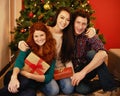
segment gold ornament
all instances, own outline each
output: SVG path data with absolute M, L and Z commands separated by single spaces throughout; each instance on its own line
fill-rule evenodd
M 82 5 L 83 9 L 85 6 L 83 3 Z
M 45 10 L 47 10 L 51 9 L 51 6 L 49 1 L 43 6 Z

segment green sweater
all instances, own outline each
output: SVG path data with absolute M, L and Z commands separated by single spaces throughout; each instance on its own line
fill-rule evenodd
M 17 68 L 22 69 L 24 66 L 24 61 L 27 56 L 28 56 L 31 51 L 29 50 L 25 52 L 24 51 L 20 51 L 17 57 L 15 62 L 14 67 L 19 67 Z M 56 61 L 57 60 L 53 60 L 51 65 L 50 66 L 50 67 L 45 74 L 45 81 L 43 82 L 48 83 L 53 79 L 54 70 Z

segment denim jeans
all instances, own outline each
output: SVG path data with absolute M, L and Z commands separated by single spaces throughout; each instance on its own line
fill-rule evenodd
M 72 87 L 71 79 L 69 78 L 64 78 L 66 79 L 62 79 L 58 81 L 58 83 L 62 92 L 67 95 L 68 95 L 72 93 L 73 93 L 74 89 L 73 85 Z
M 71 84 L 71 79 L 69 78 L 64 78 L 66 79 L 62 79 L 57 81 L 53 79 L 52 79 L 50 83 L 49 81 L 49 83 L 45 85 L 45 87 L 41 89 L 45 94 L 47 96 L 57 96 L 58 93 L 59 95 L 60 90 L 65 94 L 67 95 L 73 93 L 74 89 L 74 88 Z
M 57 83 L 53 78 L 48 84 L 45 84 L 45 86 L 41 88 L 37 89 L 41 91 L 46 95 L 44 96 L 57 96 L 57 95 L 59 92 L 59 87 Z
M 110 91 L 116 88 L 115 82 L 114 79 L 110 73 L 105 63 L 103 62 L 99 67 L 87 74 L 85 78 L 80 82 L 78 86 L 75 87 L 75 89 L 78 93 L 83 94 L 88 94 L 95 91 L 100 89 L 101 87 L 103 90 L 104 91 Z M 96 53 L 94 50 L 92 50 L 88 52 L 86 57 L 87 57 L 88 62 L 87 64 L 91 61 Z M 99 78 L 97 79 L 99 80 L 91 81 L 91 79 L 92 79 L 96 76 L 97 74 Z

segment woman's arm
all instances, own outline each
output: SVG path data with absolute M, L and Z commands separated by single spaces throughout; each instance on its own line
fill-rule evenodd
M 12 93 L 17 93 L 18 91 L 19 86 L 20 88 L 20 83 L 18 79 L 17 80 L 18 76 L 18 73 L 19 75 L 20 69 L 16 67 L 13 69 L 13 71 L 10 82 L 9 81 L 8 87 L 8 91 Z
M 15 93 L 18 92 L 18 88 L 20 87 L 20 83 L 18 79 L 18 75 L 20 71 L 20 70 L 24 65 L 24 59 L 26 56 L 27 52 L 24 52 L 20 51 L 18 55 L 16 61 L 15 59 L 15 63 L 14 66 L 13 71 L 10 82 L 9 81 L 8 88 L 9 92 Z
M 85 35 L 89 38 L 91 38 L 95 36 L 96 35 L 96 31 L 94 27 L 90 27 L 90 29 L 89 27 Z

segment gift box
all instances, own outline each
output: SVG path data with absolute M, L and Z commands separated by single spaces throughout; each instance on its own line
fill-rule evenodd
M 55 69 L 54 72 L 54 78 L 55 80 L 59 80 L 64 78 L 71 77 L 73 75 L 73 71 L 72 67 L 64 67 L 66 68 L 59 69 Z
M 27 56 L 27 58 L 25 60 L 25 64 L 23 68 L 23 70 L 24 70 L 31 73 L 35 74 L 39 74 L 42 75 L 49 69 L 50 65 L 48 64 L 42 59 L 32 52 Z

